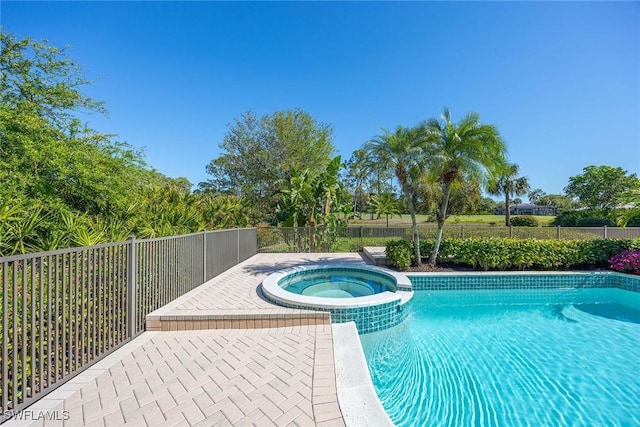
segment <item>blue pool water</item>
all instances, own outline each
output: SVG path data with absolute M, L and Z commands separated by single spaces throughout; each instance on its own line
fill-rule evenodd
M 640 426 L 640 294 L 613 288 L 592 289 L 497 290 L 449 291 L 415 291 L 412 314 L 397 327 L 360 336 L 375 387 L 383 405 L 394 422 L 399 426 Z
M 315 270 L 309 270 L 290 275 L 278 282 L 282 288 L 290 292 L 303 295 L 331 298 L 351 298 L 376 294 L 392 289 L 394 285 L 394 279 L 378 273 L 357 269 L 319 269 Z

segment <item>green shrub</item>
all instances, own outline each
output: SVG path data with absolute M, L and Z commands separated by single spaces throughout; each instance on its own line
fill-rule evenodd
M 413 248 L 411 242 L 404 240 L 388 241 L 386 247 L 386 257 L 388 262 L 400 270 L 404 270 L 411 265 Z
M 615 224 L 612 220 L 607 218 L 586 217 L 576 220 L 576 227 L 594 227 L 611 226 L 615 226 Z
M 602 210 L 584 210 L 580 211 L 568 211 L 559 213 L 551 224 L 555 226 L 570 227 L 582 226 L 584 227 L 610 225 L 608 224 L 584 225 L 578 225 L 578 221 L 585 219 L 607 219 L 611 221 L 612 226 L 614 223 L 614 217 L 611 213 L 607 213 Z
M 438 264 L 444 262 L 470 266 L 481 270 L 537 269 L 545 270 L 554 269 L 587 268 L 607 268 L 609 259 L 614 255 L 625 250 L 640 248 L 640 239 L 543 240 L 535 239 L 493 238 L 470 238 L 468 239 L 443 239 L 437 259 Z M 421 240 L 421 252 L 425 257 L 432 252 L 434 243 L 433 239 Z M 406 241 L 407 258 L 411 256 L 411 245 Z
M 511 217 L 510 222 L 512 226 L 532 227 L 536 227 L 540 226 L 538 220 L 534 217 L 529 215 L 526 215 L 522 216 L 517 216 Z

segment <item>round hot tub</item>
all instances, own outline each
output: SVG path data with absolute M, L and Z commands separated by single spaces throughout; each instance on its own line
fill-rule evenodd
M 331 312 L 331 322 L 336 323 L 355 321 L 361 333 L 371 332 L 396 325 L 407 316 L 407 305 L 413 294 L 410 281 L 405 275 L 377 267 L 354 264 L 318 264 L 287 269 L 270 275 L 262 282 L 262 291 L 266 298 L 276 304 L 289 308 L 319 310 Z
M 377 294 L 388 291 L 395 292 L 396 288 L 396 281 L 394 277 L 371 270 L 359 268 L 328 268 L 308 269 L 289 274 L 278 281 L 278 285 L 286 291 L 301 295 L 330 298 L 354 298 Z

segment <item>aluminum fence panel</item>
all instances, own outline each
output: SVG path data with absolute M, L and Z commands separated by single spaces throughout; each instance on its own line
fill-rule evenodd
M 238 263 L 238 229 L 233 230 L 227 230 L 207 232 L 206 235 L 207 240 L 206 243 L 207 265 L 206 264 L 207 281 Z
M 145 315 L 168 303 L 257 252 L 257 233 L 255 229 L 235 229 L 145 240 L 132 239 L 122 242 L 0 258 L 0 327 L 0 391 L 1 423 L 70 379 L 144 330 Z
M 631 227 L 623 228 L 611 227 L 607 227 L 607 238 L 620 238 L 631 239 L 640 238 L 640 227 Z
M 0 400 L 3 414 L 20 410 L 69 379 L 95 361 L 127 341 L 126 287 L 128 247 L 126 243 L 111 244 L 29 255 L 0 258 L 2 325 L 0 335 L 2 351 Z
M 203 283 L 203 245 L 204 233 L 166 238 L 136 241 L 137 249 L 136 287 L 137 293 L 136 325 L 134 331 L 138 333 L 144 331 L 144 324 L 146 315 L 188 292 Z
M 257 231 L 254 227 L 249 229 L 238 229 L 239 235 L 239 254 L 238 263 L 242 262 L 254 255 L 258 253 L 257 238 Z

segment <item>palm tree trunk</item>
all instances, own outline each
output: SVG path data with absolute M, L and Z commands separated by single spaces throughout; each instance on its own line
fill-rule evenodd
M 407 200 L 407 205 L 412 221 L 412 228 L 414 251 L 415 261 L 415 265 L 418 266 L 422 265 L 421 260 L 419 233 L 417 223 L 415 208 L 411 196 L 408 186 L 405 184 L 403 187 L 403 191 Z
M 510 225 L 510 197 L 508 192 L 505 192 L 505 226 L 509 227 Z
M 434 244 L 434 248 L 429 260 L 429 264 L 435 267 L 438 253 L 441 242 L 444 224 L 446 219 L 446 215 L 448 204 L 449 199 L 451 191 L 451 183 L 444 183 L 443 202 L 441 206 L 437 215 L 437 222 L 438 226 L 435 240 Z
M 422 266 L 421 260 L 420 245 L 420 241 L 415 209 L 410 197 L 409 196 L 408 207 L 412 221 L 413 243 L 414 247 L 415 263 L 416 266 Z

